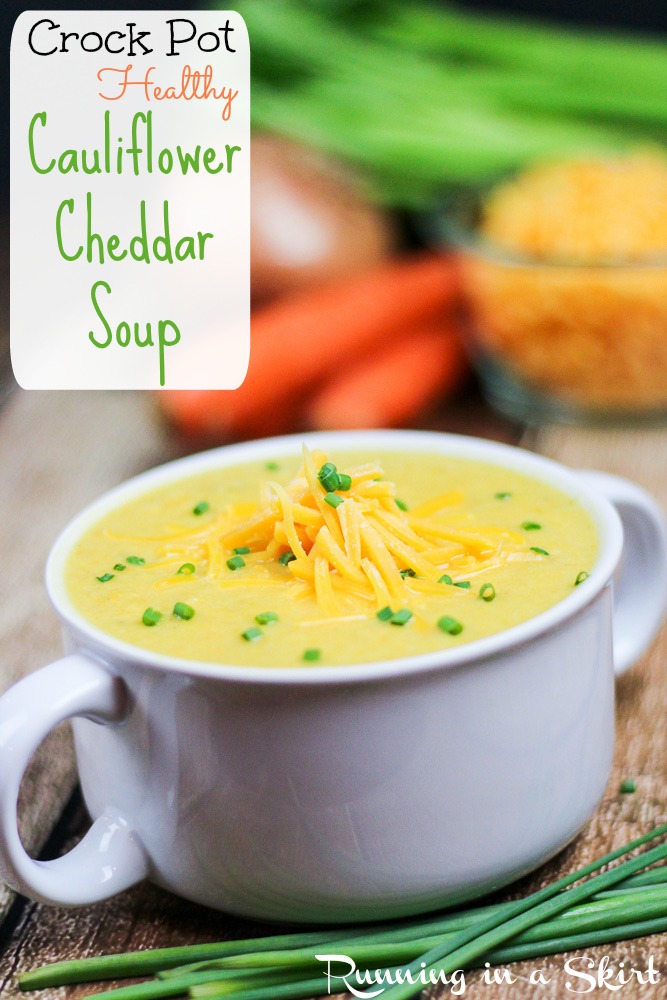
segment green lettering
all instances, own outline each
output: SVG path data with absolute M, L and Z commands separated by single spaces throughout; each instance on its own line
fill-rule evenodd
M 47 168 L 40 168 L 36 161 L 34 145 L 34 128 L 38 122 L 42 127 L 46 127 L 47 117 L 46 112 L 42 112 L 34 115 L 29 126 L 28 143 L 31 163 L 34 170 L 40 174 L 46 174 L 52 171 L 56 162 L 53 158 Z
M 207 148 L 204 153 L 203 157 L 204 167 L 209 174 L 218 174 L 224 167 L 223 163 L 219 163 L 215 166 L 217 155 L 217 151 L 212 148 Z
M 165 386 L 165 348 L 178 344 L 181 338 L 180 331 L 177 325 L 169 320 L 160 320 L 158 324 L 159 363 L 160 371 L 160 385 Z M 170 340 L 166 338 L 165 333 L 168 326 L 174 331 L 174 339 Z
M 61 228 L 61 215 L 66 208 L 71 216 L 74 212 L 74 199 L 69 199 L 64 201 L 59 205 L 56 215 L 56 236 L 58 249 L 62 258 L 68 261 L 74 261 L 78 259 L 83 252 L 83 246 L 79 244 L 79 247 L 73 255 L 67 254 L 63 246 Z
M 225 148 L 226 152 L 227 173 L 232 173 L 232 163 L 233 157 L 235 152 L 241 151 L 241 146 L 231 146 L 226 144 Z
M 91 342 L 94 346 L 103 349 L 107 347 L 111 344 L 113 337 L 112 331 L 101 309 L 98 304 L 96 296 L 97 289 L 101 287 L 104 288 L 107 294 L 111 294 L 111 287 L 104 280 L 99 280 L 92 285 L 91 292 L 91 300 L 96 313 L 106 331 L 107 336 L 105 342 L 98 343 L 95 337 L 94 331 L 89 331 L 88 335 Z

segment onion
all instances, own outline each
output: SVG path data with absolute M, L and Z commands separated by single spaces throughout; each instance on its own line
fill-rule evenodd
M 347 172 L 314 152 L 279 137 L 263 134 L 253 137 L 251 179 L 251 289 L 254 302 L 279 295 L 292 290 L 329 281 L 368 267 L 390 255 L 395 246 L 396 238 L 391 220 L 382 212 L 365 201 L 353 179 Z

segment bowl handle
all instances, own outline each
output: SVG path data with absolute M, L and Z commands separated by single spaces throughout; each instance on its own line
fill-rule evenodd
M 624 528 L 624 542 L 623 551 L 615 579 L 614 614 L 614 666 L 617 674 L 622 673 L 636 662 L 648 646 L 660 626 L 667 604 L 667 533 L 664 516 L 659 506 L 647 492 L 635 484 L 618 476 L 596 471 L 582 470 L 578 474 L 590 487 L 610 501 L 619 513 Z
M 128 696 L 124 683 L 95 661 L 79 654 L 72 654 L 22 679 L 0 698 L 0 877 L 15 889 L 39 901 L 67 905 L 87 904 L 108 898 L 144 878 L 148 870 L 148 861 L 142 844 L 132 826 L 114 809 L 108 809 L 93 824 L 80 843 L 63 857 L 45 862 L 31 859 L 21 844 L 17 826 L 17 801 L 21 779 L 33 753 L 52 728 L 68 719 L 80 715 L 102 725 L 121 722 L 128 710 Z

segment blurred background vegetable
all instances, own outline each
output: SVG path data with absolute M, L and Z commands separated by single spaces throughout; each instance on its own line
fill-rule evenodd
M 540 162 L 613 159 L 639 147 L 661 149 L 667 125 L 667 49 L 660 40 L 590 29 L 574 29 L 432 3 L 391 0 L 238 0 L 252 44 L 252 342 L 249 375 L 241 388 L 232 392 L 163 393 L 158 397 L 170 419 L 190 438 L 212 441 L 309 428 L 413 425 L 465 384 L 467 367 L 460 342 L 469 340 L 470 326 L 457 330 L 472 286 L 465 254 L 458 272 L 454 260 L 409 265 L 410 254 L 419 253 L 422 238 L 413 213 L 432 212 L 451 188 L 486 186 Z M 632 391 L 614 390 L 611 384 L 625 381 L 620 363 L 610 375 L 595 371 L 600 352 L 587 352 L 575 329 L 562 356 L 550 337 L 548 305 L 533 310 L 534 324 L 518 323 L 524 297 L 510 271 L 502 289 L 510 288 L 511 309 L 502 298 L 510 328 L 504 336 L 522 362 L 539 350 L 548 363 L 544 384 L 562 384 L 572 377 L 559 374 L 564 359 L 582 373 L 578 385 L 603 387 L 602 396 L 632 403 Z M 538 395 L 488 394 L 511 418 L 529 420 L 561 412 L 542 405 Z M 590 231 L 600 222 L 587 221 L 585 207 L 567 214 L 563 225 Z M 598 300 L 586 278 L 583 311 L 596 316 Z M 610 230 L 623 228 L 622 205 L 612 206 L 606 224 Z M 484 375 L 489 364 L 473 336 L 469 350 Z M 651 396 L 652 413 L 667 412 L 667 390 Z M 599 344 L 615 334 L 602 316 Z M 531 285 L 529 299 L 536 303 L 541 293 Z

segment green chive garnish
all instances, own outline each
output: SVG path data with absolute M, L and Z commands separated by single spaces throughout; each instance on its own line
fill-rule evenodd
M 239 555 L 235 555 L 227 560 L 226 563 L 227 566 L 230 570 L 234 571 L 241 568 L 245 566 L 245 560 Z
M 232 551 L 238 555 L 243 555 L 251 553 L 250 547 L 244 546 L 234 547 Z
M 142 623 L 146 626 L 153 626 L 157 625 L 164 615 L 160 612 L 150 607 L 144 611 L 142 618 Z
M 195 565 L 191 563 L 185 563 L 177 570 L 177 574 L 184 575 L 191 575 L 195 573 Z
M 188 604 L 181 602 L 177 602 L 174 607 L 173 614 L 177 617 L 184 620 L 189 620 L 193 618 L 195 613 L 194 609 Z
M 503 491 L 495 493 L 495 498 L 499 500 L 504 500 L 508 499 L 512 497 L 512 493 L 510 492 Z
M 406 503 L 400 499 L 399 498 L 395 498 L 395 503 L 397 507 L 401 510 L 405 512 L 408 511 L 408 507 Z
M 145 565 L 145 558 L 132 555 L 126 558 L 126 562 L 132 565 L 141 566 Z
M 574 585 L 577 586 L 589 578 L 589 573 L 586 571 L 580 571 L 576 578 Z
M 104 583 L 109 581 L 114 578 L 114 574 L 106 573 L 104 573 L 104 574 L 98 577 L 97 578 L 98 581 Z
M 336 466 L 332 463 L 328 462 L 321 467 L 318 473 L 318 478 L 323 488 L 328 492 L 333 492 L 339 487 L 340 477 L 337 471 Z
M 278 559 L 279 563 L 286 566 L 287 564 L 296 559 L 296 557 L 291 550 L 282 553 Z
M 210 504 L 206 501 L 201 501 L 193 508 L 192 513 L 196 516 L 200 516 L 205 513 L 210 509 Z
M 304 651 L 303 656 L 303 660 L 306 662 L 316 662 L 320 660 L 321 656 L 321 650 L 317 648 L 309 648 Z
M 522 529 L 528 531 L 541 530 L 542 525 L 536 522 L 530 521 L 524 521 L 521 525 Z
M 347 491 L 351 488 L 352 482 L 351 478 L 349 475 L 342 473 L 338 473 L 338 489 L 342 491 Z
M 277 471 L 281 468 L 278 462 L 272 461 L 267 461 L 264 468 L 268 471 Z
M 324 497 L 325 502 L 335 509 L 344 502 L 344 499 L 334 492 L 328 492 Z
M 261 629 L 255 626 L 253 626 L 242 633 L 241 636 L 245 641 L 251 642 L 255 641 L 262 637 L 263 633 Z
M 471 582 L 469 581 L 459 581 L 452 584 L 456 587 L 463 589 L 470 589 L 471 587 Z
M 632 794 L 636 792 L 636 784 L 634 780 L 630 779 L 625 779 L 620 783 L 619 790 L 620 794 Z
M 255 616 L 255 621 L 260 625 L 265 625 L 279 621 L 279 616 L 276 612 L 268 611 L 267 612 L 261 613 Z
M 493 601 L 496 595 L 495 589 L 492 583 L 485 583 L 480 589 L 479 594 L 480 598 L 485 601 L 489 602 Z
M 443 583 L 449 585 L 453 585 L 453 580 L 448 574 L 444 574 L 439 578 L 438 583 Z
M 438 620 L 437 625 L 442 631 L 452 636 L 460 634 L 463 629 L 463 625 L 458 621 L 452 617 L 448 616 L 443 616 Z
M 403 626 L 413 617 L 412 612 L 406 607 L 395 612 L 390 619 L 390 623 L 394 625 Z
M 392 609 L 388 606 L 376 611 L 376 617 L 381 621 L 387 621 L 391 619 L 393 615 Z
M 126 568 L 124 564 L 122 563 L 118 563 L 114 565 L 113 569 L 118 572 L 122 572 Z
M 537 547 L 530 547 L 530 551 L 532 551 L 536 553 L 537 554 L 545 556 L 549 556 L 549 552 L 541 548 Z
M 413 578 L 417 575 L 413 568 L 406 568 L 400 571 L 400 576 L 403 578 L 409 577 Z

